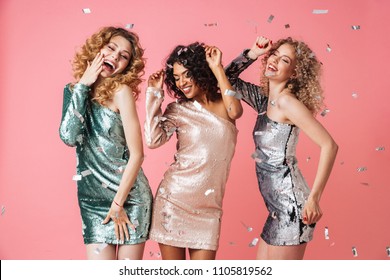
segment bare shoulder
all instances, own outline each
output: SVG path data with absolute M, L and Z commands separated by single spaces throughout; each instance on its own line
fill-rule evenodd
M 133 98 L 133 92 L 131 88 L 127 85 L 123 84 L 115 91 L 114 95 L 114 99 L 118 98 L 122 98 L 131 97 Z
M 282 111 L 289 110 L 299 107 L 304 106 L 302 102 L 298 100 L 296 96 L 295 95 L 291 93 L 283 92 L 278 98 L 278 106 Z

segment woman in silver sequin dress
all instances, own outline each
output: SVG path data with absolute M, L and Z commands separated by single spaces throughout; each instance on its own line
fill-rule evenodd
M 219 241 L 222 213 L 222 202 L 237 139 L 237 130 L 234 121 L 242 115 L 242 107 L 225 74 L 221 62 L 221 53 L 219 49 L 195 43 L 188 46 L 177 46 L 168 57 L 166 71 L 158 71 L 150 76 L 146 99 L 146 108 L 145 137 L 147 145 L 151 148 L 156 148 L 167 142 L 175 132 L 177 136 L 177 150 L 174 161 L 165 173 L 157 191 L 154 203 L 150 238 L 159 243 L 163 259 L 185 259 L 187 247 L 191 259 L 215 259 Z M 164 96 L 162 88 L 165 74 L 165 83 L 169 91 L 178 101 L 169 103 L 163 114 L 161 108 Z
M 246 50 L 226 68 L 226 74 L 237 92 L 243 95 L 243 100 L 258 112 L 258 117 L 253 133 L 254 140 L 256 147 L 255 155 L 257 176 L 260 190 L 269 213 L 268 217 L 262 231 L 257 254 L 257 259 L 302 259 L 305 251 L 307 242 L 311 240 L 315 224 L 322 216 L 319 202 L 334 163 L 338 147 L 328 132 L 314 117 L 321 107 L 323 98 L 320 83 L 320 69 L 321 65 L 314 54 L 304 42 L 297 41 L 290 38 L 280 40 L 273 45 L 269 39 L 259 36 L 251 49 Z M 301 130 L 320 147 L 321 151 L 316 175 L 311 190 L 305 181 L 297 165 L 296 152 L 299 130 Z M 264 53 L 263 63 L 264 71 L 260 86 L 245 82 L 238 78 L 239 74 Z
M 77 175 L 73 178 L 77 179 L 79 205 L 82 218 L 83 235 L 86 246 L 88 259 L 142 259 L 145 242 L 148 238 L 151 217 L 152 195 L 148 181 L 141 168 L 143 157 L 142 134 L 135 104 L 138 94 L 144 67 L 143 50 L 140 46 L 138 36 L 122 28 L 106 27 L 91 36 L 75 57 L 73 62 L 74 76 L 78 83 L 66 85 L 64 91 L 63 113 L 60 127 L 60 138 L 69 146 L 76 147 L 77 161 Z

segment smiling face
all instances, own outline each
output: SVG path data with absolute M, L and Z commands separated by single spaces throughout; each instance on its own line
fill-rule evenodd
M 190 75 L 189 70 L 182 65 L 178 63 L 174 63 L 173 68 L 173 75 L 177 88 L 181 90 L 186 97 L 188 99 L 192 99 L 200 95 L 202 92 L 200 89 L 194 82 Z
M 103 77 L 109 77 L 115 74 L 121 73 L 125 70 L 129 63 L 131 59 L 131 44 L 128 40 L 121 36 L 116 36 L 111 38 L 110 42 L 101 49 L 101 53 L 104 55 L 103 68 L 101 75 Z
M 270 55 L 267 61 L 265 70 L 264 75 L 270 80 L 281 82 L 286 82 L 293 76 L 296 63 L 296 58 L 295 51 L 294 47 L 289 44 L 283 44 L 276 50 Z

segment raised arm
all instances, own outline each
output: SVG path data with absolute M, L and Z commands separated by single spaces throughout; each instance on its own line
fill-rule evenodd
M 148 87 L 146 90 L 146 115 L 144 127 L 144 131 L 145 135 L 146 143 L 149 148 L 156 148 L 162 145 L 168 141 L 176 130 L 175 119 L 174 115 L 172 111 L 172 107 L 169 104 L 163 115 L 161 107 L 164 97 L 163 86 L 164 74 L 163 69 L 149 76 L 148 83 Z
M 224 71 L 223 67 L 221 63 L 222 59 L 222 52 L 218 48 L 214 47 L 206 46 L 205 49 L 206 59 L 208 63 L 210 68 L 215 76 L 218 82 L 221 92 L 224 104 L 228 115 L 230 119 L 235 120 L 242 116 L 243 110 L 240 100 L 241 96 L 236 94 L 227 77 Z

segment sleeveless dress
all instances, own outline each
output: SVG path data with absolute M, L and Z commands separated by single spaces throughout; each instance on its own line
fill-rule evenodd
M 298 245 L 312 240 L 315 224 L 309 225 L 305 225 L 302 221 L 302 211 L 310 191 L 308 186 L 298 167 L 296 156 L 296 147 L 298 140 L 299 132 L 299 128 L 294 125 L 272 121 L 267 115 L 267 109 L 268 97 L 262 94 L 260 87 L 250 83 L 245 82 L 238 78 L 239 74 L 255 61 L 246 57 L 245 52 L 231 62 L 226 68 L 226 74 L 235 90 L 243 95 L 243 100 L 258 112 L 258 117 L 253 132 L 253 136 L 255 144 L 255 153 L 251 156 L 255 159 L 256 165 L 256 172 L 260 191 L 269 212 L 269 214 L 261 234 L 262 239 L 268 244 L 276 246 L 291 245 Z
M 135 231 L 128 227 L 130 240 L 121 242 L 116 239 L 113 220 L 103 226 L 102 224 L 111 206 L 114 197 L 119 187 L 120 182 L 130 156 L 126 141 L 120 114 L 113 111 L 91 100 L 88 93 L 90 88 L 81 84 L 76 84 L 72 90 L 69 83 L 64 90 L 64 98 L 61 124 L 59 130 L 61 138 L 65 144 L 72 147 L 76 146 L 77 162 L 77 174 L 72 178 L 77 181 L 78 199 L 82 220 L 82 231 L 85 244 L 99 243 L 114 244 L 137 244 L 147 241 L 150 226 L 152 199 L 152 194 L 148 181 L 141 168 L 134 184 L 123 206 L 130 220 L 136 227 Z
M 175 132 L 177 136 L 177 150 L 174 161 L 165 173 L 156 193 L 153 211 L 150 238 L 160 243 L 177 247 L 210 250 L 217 250 L 220 234 L 222 212 L 222 203 L 231 163 L 234 154 L 238 131 L 234 124 L 206 110 L 197 101 L 174 102 L 169 104 L 163 114 L 161 108 L 163 100 L 163 91 L 155 88 L 147 88 L 146 105 L 145 137 L 147 145 L 151 148 L 156 148 L 167 142 Z

